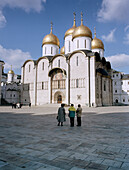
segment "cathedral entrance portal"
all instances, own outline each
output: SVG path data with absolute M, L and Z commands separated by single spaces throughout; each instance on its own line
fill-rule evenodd
M 51 103 L 62 103 L 62 102 L 64 103 L 66 99 L 66 72 L 65 70 L 58 67 L 57 67 L 55 68 L 54 68 L 50 70 L 48 75 L 49 75 L 50 78 L 51 76 Z
M 63 96 L 59 95 L 57 97 L 57 103 L 62 103 L 62 97 Z

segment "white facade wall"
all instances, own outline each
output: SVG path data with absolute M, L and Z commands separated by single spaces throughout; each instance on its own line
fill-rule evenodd
M 58 67 L 65 70 L 66 72 L 65 83 L 65 87 L 67 88 L 64 89 L 53 89 L 52 92 L 52 103 L 56 102 L 54 98 L 55 95 L 56 97 L 56 93 L 61 93 L 62 95 L 62 101 L 63 103 L 67 103 L 67 98 L 66 98 L 68 91 L 68 87 L 67 87 L 68 83 L 67 85 L 68 79 L 68 75 L 67 68 L 68 70 L 67 66 L 66 57 L 64 56 L 59 56 L 61 55 L 57 56 L 53 59 L 53 60 L 51 64 L 51 68 L 54 68 L 52 69 L 57 68 L 58 68 Z
M 122 86 L 121 84 L 122 88 L 121 97 L 121 102 L 125 104 L 129 104 L 129 79 L 122 79 L 121 83 L 122 81 Z
M 119 73 L 115 73 L 115 75 L 114 73 L 112 77 L 113 81 L 113 103 L 116 103 L 116 100 L 118 100 L 118 103 L 122 103 L 121 96 L 122 92 L 121 79 L 121 74 Z
M 112 74 L 113 84 L 113 100 L 114 104 L 118 104 L 117 103 L 118 100 L 118 103 L 125 104 L 129 105 L 129 78 L 125 79 L 122 79 L 122 73 L 118 72 L 116 72 Z
M 14 79 L 14 74 L 8 73 L 7 81 L 8 83 L 12 83 Z
M 88 59 L 83 55 L 85 54 L 80 53 L 76 53 L 72 55 L 70 59 L 70 103 L 76 104 L 76 105 L 80 103 L 81 104 L 86 105 L 87 101 L 87 99 L 86 101 L 88 95 L 87 92 L 87 86 L 86 82 L 87 68 L 88 66 L 86 60 Z M 78 88 L 77 85 L 77 78 L 79 82 L 78 83 Z M 77 56 L 78 58 L 78 66 L 77 63 Z
M 104 57 L 104 50 L 99 48 L 95 49 L 92 49 L 92 52 L 98 52 L 100 55 L 100 57 Z
M 72 53 L 73 51 L 73 46 L 72 35 L 69 35 L 65 37 L 64 47 L 65 49 L 65 54 Z
M 91 50 L 91 38 L 87 37 L 76 37 L 78 38 L 74 38 L 73 41 L 73 51 L 80 50 Z M 86 40 L 86 45 L 85 43 Z
M 25 83 L 23 85 L 22 100 L 23 98 L 22 103 L 25 104 L 29 104 L 31 102 L 33 106 L 35 103 L 34 88 L 35 72 L 34 62 L 33 61 L 29 61 L 25 64 L 24 69 L 24 80 L 21 80 Z
M 96 71 L 95 66 L 95 57 L 90 57 L 90 104 L 91 106 L 95 106 L 96 108 L 96 93 L 95 89 L 96 91 L 95 84 L 95 80 L 96 82 L 95 77 L 95 69 Z
M 42 56 L 53 56 L 59 53 L 59 47 L 57 45 L 51 44 L 45 44 L 44 46 L 43 44 L 42 51 Z
M 37 96 L 37 100 L 36 105 L 41 105 L 47 103 L 48 103 L 49 99 L 49 82 L 48 71 L 49 63 L 48 59 L 44 58 L 43 58 L 38 62 L 37 69 L 37 90 L 36 94 L 37 92 L 36 98 Z
M 61 55 L 58 56 L 55 58 L 54 59 L 52 62 L 52 68 L 59 67 L 65 70 L 66 70 L 66 58 L 63 56 L 59 56 Z M 59 63 L 60 63 L 60 64 L 59 65 Z
M 14 83 L 8 84 L 5 83 L 2 87 L 2 91 L 3 97 L 8 103 L 16 103 L 21 102 L 21 85 L 20 84 L 18 85 L 19 84 L 12 82 Z

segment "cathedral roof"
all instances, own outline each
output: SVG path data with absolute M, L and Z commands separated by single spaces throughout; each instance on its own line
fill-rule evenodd
M 57 39 L 57 35 L 56 37 L 52 32 L 53 27 L 52 29 L 52 22 L 51 24 L 51 30 L 50 34 L 46 35 L 43 40 L 42 45 L 42 46 L 46 44 L 53 44 L 58 46 L 59 47 L 60 47 L 60 43 L 58 37 Z
M 96 72 L 100 73 L 105 76 L 109 76 L 108 75 L 107 71 L 101 68 L 97 68 L 99 69 L 96 69 Z
M 64 45 L 61 49 L 60 53 L 63 54 L 65 54 Z
M 74 20 L 73 27 L 69 29 L 65 32 L 65 37 L 69 35 L 72 35 L 76 27 L 76 26 L 75 13 L 74 14 Z
M 95 30 L 95 34 L 94 32 L 95 35 L 94 39 L 92 41 L 92 46 L 91 44 L 92 48 L 93 49 L 103 49 L 104 51 L 104 45 L 102 41 L 100 39 L 96 38 L 96 28 Z
M 82 14 L 81 12 L 81 25 L 77 27 L 74 31 L 72 36 L 72 40 L 77 37 L 82 37 L 83 36 L 92 38 L 92 33 L 90 29 L 86 26 L 83 25 L 83 21 Z

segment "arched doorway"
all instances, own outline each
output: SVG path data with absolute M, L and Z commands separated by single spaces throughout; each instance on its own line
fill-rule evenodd
M 118 99 L 117 100 L 116 98 L 115 103 L 118 103 Z
M 62 103 L 62 97 L 63 96 L 59 95 L 57 97 L 57 103 Z
M 55 92 L 54 97 L 54 103 L 64 103 L 65 99 L 64 93 L 60 91 L 56 91 L 58 92 Z

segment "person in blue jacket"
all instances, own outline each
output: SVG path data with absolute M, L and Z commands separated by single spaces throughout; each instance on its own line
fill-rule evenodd
M 67 110 L 69 111 L 70 125 L 72 127 L 74 127 L 74 121 L 76 110 L 77 109 L 75 109 L 73 104 L 71 104 L 71 107 Z

